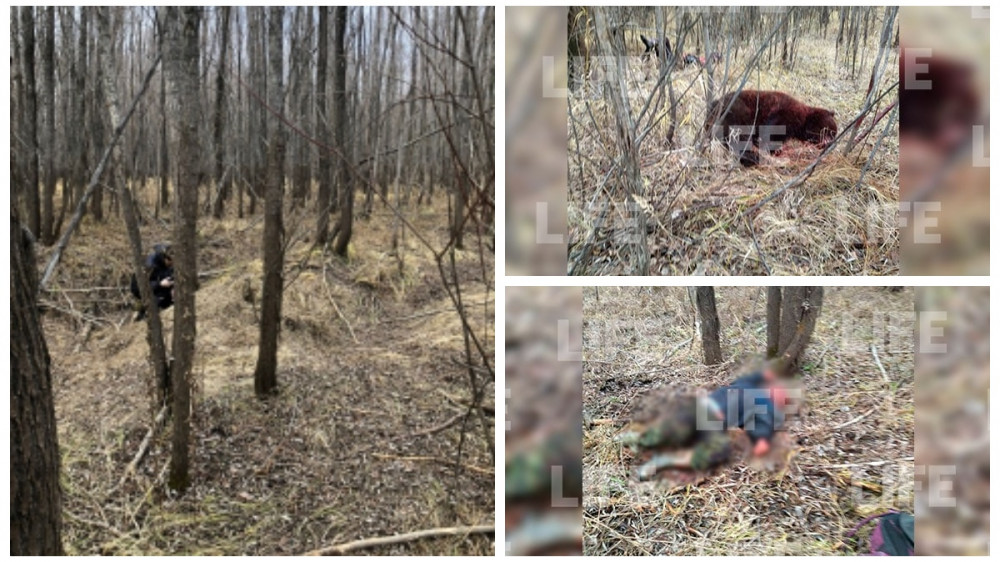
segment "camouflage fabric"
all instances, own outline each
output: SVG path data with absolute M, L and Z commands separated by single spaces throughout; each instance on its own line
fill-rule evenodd
M 722 429 L 717 430 L 701 429 L 697 428 L 698 404 L 699 398 L 693 395 L 679 395 L 671 398 L 664 406 L 662 415 L 653 421 L 640 433 L 632 432 L 622 435 L 621 442 L 641 448 L 657 450 L 656 454 L 639 468 L 639 478 L 643 480 L 651 478 L 659 471 L 666 468 L 688 468 L 699 471 L 703 471 L 723 463 L 729 459 L 731 452 L 731 443 L 728 433 Z M 709 412 L 713 412 L 714 405 L 706 400 L 705 405 Z M 682 451 L 690 449 L 690 455 Z
M 694 448 L 691 463 L 691 468 L 699 471 L 706 470 L 723 463 L 727 461 L 731 453 L 731 441 L 727 432 L 723 431 L 715 431 L 711 432 L 701 432 L 701 438 Z
M 515 453 L 509 453 L 505 463 L 505 495 L 508 500 L 552 496 L 552 487 L 560 483 L 563 489 L 559 491 L 562 497 L 582 497 L 582 433 L 575 430 L 555 432 L 537 445 Z M 560 467 L 559 481 L 553 481 L 553 467 Z

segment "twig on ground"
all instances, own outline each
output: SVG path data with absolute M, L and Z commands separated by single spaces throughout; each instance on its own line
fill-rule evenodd
M 893 395 L 891 381 L 879 358 L 876 347 L 873 343 L 871 346 L 871 351 L 875 361 L 880 371 L 886 386 L 886 414 L 890 416 L 893 411 L 894 396 Z
M 408 456 L 392 455 L 380 453 L 373 453 L 373 457 L 390 460 L 399 460 L 419 462 L 435 462 L 453 466 L 457 465 L 477 473 L 488 475 L 494 475 L 493 469 L 489 469 L 465 463 L 457 463 L 454 461 L 431 456 Z
M 326 275 L 326 263 L 324 259 L 323 264 L 322 278 L 326 294 L 337 314 L 345 324 L 351 336 L 355 343 L 360 343 L 357 338 L 350 323 L 341 311 L 339 307 L 336 303 L 329 286 Z
M 878 409 L 878 406 L 871 408 L 870 410 L 851 420 L 842 424 L 829 428 L 832 430 L 838 430 L 853 424 L 865 418 Z
M 418 437 L 433 434 L 439 432 L 452 426 L 465 416 L 465 412 L 461 412 L 443 423 L 425 430 L 418 431 L 411 434 L 411 437 Z
M 463 408 L 467 408 L 470 406 L 470 402 L 464 399 L 453 396 L 441 389 L 437 389 L 439 393 L 455 406 Z M 487 404 L 480 404 L 478 407 L 484 411 L 485 413 L 495 415 L 495 407 Z
M 350 551 L 372 547 L 396 544 L 427 538 L 436 537 L 492 533 L 496 530 L 494 525 L 479 525 L 477 526 L 440 528 L 416 531 L 385 537 L 378 537 L 358 540 L 322 548 L 304 554 L 304 556 L 321 556 L 345 554 Z
M 140 444 L 137 452 L 133 459 L 126 468 L 118 484 L 118 488 L 124 485 L 129 476 L 134 474 L 138 466 L 142 461 L 147 453 L 151 444 L 153 436 L 166 417 L 168 408 L 165 404 L 160 410 L 154 419 L 153 424 L 147 432 L 144 438 Z
M 852 463 L 833 465 L 799 465 L 803 468 L 836 469 L 843 468 L 848 468 L 864 466 L 881 466 L 887 464 L 897 463 L 909 461 L 913 461 L 915 457 L 912 456 L 908 457 L 904 457 L 897 459 L 880 461 L 876 461 L 864 463 Z

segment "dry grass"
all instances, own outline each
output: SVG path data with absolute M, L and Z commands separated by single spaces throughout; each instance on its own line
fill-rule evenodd
M 152 420 L 151 385 L 144 324 L 131 322 L 127 284 L 130 271 L 123 227 L 117 218 L 99 226 L 87 220 L 69 248 L 46 300 L 62 308 L 45 314 L 44 323 L 52 359 L 63 473 L 65 546 L 69 554 L 178 554 L 257 555 L 296 554 L 341 542 L 440 526 L 490 524 L 494 518 L 493 429 L 487 443 L 477 418 L 468 420 L 460 462 L 474 469 L 453 469 L 462 432 L 462 423 L 429 435 L 413 436 L 465 411 L 441 395 L 469 396 L 461 326 L 429 254 L 407 233 L 402 269 L 391 253 L 391 212 L 377 204 L 370 221 L 357 220 L 349 262 L 308 251 L 312 212 L 290 212 L 285 225 L 293 241 L 287 254 L 282 333 L 279 346 L 279 396 L 263 404 L 252 393 L 260 308 L 243 301 L 243 288 L 248 282 L 260 299 L 262 222 L 256 217 L 199 220 L 199 271 L 212 272 L 197 292 L 198 327 L 194 373 L 192 488 L 180 498 L 165 493 L 161 475 L 169 460 L 169 429 L 159 432 L 137 476 L 118 489 L 119 478 Z M 470 321 L 492 352 L 494 305 L 492 255 L 481 264 L 477 250 L 459 252 L 459 272 Z M 490 535 L 438 538 L 369 549 L 358 554 L 493 554 Z M 440 197 L 434 206 L 411 210 L 409 218 L 433 241 L 444 244 L 446 207 Z M 157 222 L 143 229 L 145 242 L 170 239 L 169 225 Z M 173 309 L 164 314 L 169 347 Z
M 584 436 L 585 553 L 603 555 L 726 555 L 833 554 L 844 533 L 865 516 L 891 508 L 913 511 L 913 360 L 912 323 L 898 321 L 913 318 L 913 289 L 893 293 L 884 288 L 828 288 L 800 381 L 803 404 L 781 438 L 782 452 L 780 462 L 748 462 L 742 458 L 709 474 L 692 475 L 687 481 L 636 482 L 628 453 L 612 440 L 644 398 L 671 385 L 708 388 L 726 384 L 741 373 L 765 347 L 764 288 L 717 288 L 725 364 L 715 367 L 703 366 L 700 339 L 694 331 L 694 308 L 684 288 L 598 288 L 584 291 L 584 416 L 615 421 L 590 425 Z M 870 351 L 874 343 L 885 377 Z
M 656 113 L 640 122 L 643 127 L 654 123 L 639 145 L 638 155 L 645 197 L 637 203 L 647 217 L 651 275 L 892 275 L 898 273 L 899 249 L 896 227 L 898 192 L 898 142 L 895 126 L 875 148 L 888 117 L 847 155 L 841 142 L 803 183 L 790 188 L 752 213 L 748 211 L 801 173 L 820 154 L 816 148 L 792 140 L 779 157 L 765 157 L 760 167 L 743 169 L 729 150 L 716 140 L 700 149 L 706 110 L 706 72 L 694 65 L 672 72 L 672 83 L 678 99 L 674 144 L 668 140 L 669 104 L 665 94 Z M 590 83 L 570 94 L 569 153 L 569 214 L 571 267 L 576 261 L 580 274 L 617 275 L 627 271 L 627 254 L 618 242 L 629 215 L 623 194 L 616 192 L 616 175 L 620 173 L 615 121 L 597 83 Z M 794 70 L 765 65 L 752 71 L 745 89 L 783 90 L 807 104 L 834 110 L 841 128 L 862 110 L 878 36 L 874 33 L 857 78 L 836 58 L 835 33 L 826 40 L 809 33 L 803 37 Z M 658 82 L 656 63 L 629 56 L 626 82 L 635 119 Z M 737 76 L 749 64 L 754 45 L 744 49 L 730 61 L 730 76 L 725 79 L 721 68 L 715 70 L 716 96 L 737 88 Z M 895 80 L 893 53 L 881 87 L 888 88 Z M 870 156 L 871 161 L 862 181 L 858 181 Z

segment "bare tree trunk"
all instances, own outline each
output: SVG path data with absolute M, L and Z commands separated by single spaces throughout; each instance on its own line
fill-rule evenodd
M 319 6 L 317 78 L 315 100 L 317 108 L 317 134 L 320 139 L 330 139 L 330 126 L 328 112 L 328 104 L 326 92 L 327 86 L 327 73 L 329 45 L 329 6 Z M 329 221 L 331 197 L 331 158 L 328 150 L 320 147 L 318 157 L 318 191 L 316 204 L 317 220 L 316 243 L 320 245 L 326 244 L 329 234 Z
M 722 363 L 723 357 L 719 337 L 720 324 L 716 307 L 714 287 L 697 287 L 696 294 L 698 313 L 701 320 L 701 331 L 702 343 L 706 364 L 711 365 Z
M 75 65 L 74 88 L 79 94 L 73 98 L 74 108 L 73 125 L 75 132 L 76 167 L 75 172 L 77 187 L 77 192 L 74 198 L 74 203 L 78 204 L 83 195 L 87 182 L 89 135 L 85 133 L 86 115 L 88 111 L 86 100 L 87 70 L 88 33 L 90 14 L 88 10 L 80 10 L 79 32 L 77 50 L 77 61 Z
M 216 192 L 213 208 L 213 217 L 221 220 L 224 210 L 224 203 L 229 197 L 229 180 L 224 183 L 223 170 L 225 152 L 223 142 L 224 121 L 227 109 L 225 90 L 225 77 L 230 34 L 230 7 L 226 6 L 217 9 L 221 10 L 221 31 L 220 54 L 216 78 L 215 114 L 213 127 L 214 149 L 214 180 Z
M 625 51 L 621 33 L 613 33 L 609 19 L 620 21 L 616 9 L 599 7 L 594 10 L 596 27 L 602 46 L 601 54 L 607 57 L 607 70 L 609 74 L 605 87 L 609 104 L 612 108 L 615 119 L 619 150 L 621 155 L 621 169 L 615 174 L 618 179 L 618 195 L 624 197 L 627 208 L 623 254 L 627 259 L 626 272 L 631 275 L 648 275 L 650 259 L 647 240 L 647 219 L 637 200 L 644 197 L 644 190 L 639 169 L 638 156 L 640 139 L 636 136 L 636 128 L 625 85 L 626 71 L 625 57 L 621 56 Z
M 782 293 L 782 310 L 779 340 L 779 358 L 781 370 L 791 370 L 798 367 L 803 353 L 809 342 L 822 306 L 823 287 L 784 287 Z
M 122 192 L 123 212 L 127 234 L 131 244 L 133 273 L 136 277 L 144 303 L 150 315 L 147 325 L 147 340 L 150 350 L 149 360 L 155 374 L 155 383 L 160 401 L 166 399 L 169 374 L 159 312 L 147 281 L 148 275 L 144 265 L 143 248 L 139 226 L 130 189 L 121 176 L 121 165 L 116 168 L 119 176 L 113 179 L 113 184 Z M 116 52 L 110 47 L 115 43 L 111 11 L 116 8 L 103 7 L 98 10 L 97 17 L 100 39 L 98 43 L 105 91 L 108 101 L 107 106 L 108 116 L 111 123 L 122 123 L 122 131 L 126 117 L 122 119 L 117 86 L 113 76 Z M 114 133 L 110 141 L 108 162 L 121 161 L 121 148 Z M 151 72 L 146 79 L 151 78 Z
M 262 294 L 259 353 L 255 373 L 255 392 L 258 398 L 267 398 L 276 392 L 277 349 L 282 300 L 283 232 L 282 216 L 285 148 L 284 126 L 276 117 L 268 120 L 269 159 L 268 166 L 268 181 L 265 190 L 265 210 L 263 244 L 264 252 L 264 276 Z M 284 86 L 282 81 L 283 67 L 283 7 L 270 7 L 268 21 L 268 62 L 268 102 L 272 109 L 281 112 Z
M 10 331 L 18 337 L 11 337 L 10 368 L 11 389 L 10 408 L 11 543 L 10 554 L 15 556 L 38 555 L 62 555 L 61 521 L 60 461 L 49 356 L 36 304 L 37 286 L 36 263 L 32 240 L 12 211 L 10 221 L 11 293 L 10 298 Z
M 190 436 L 190 381 L 195 349 L 196 327 L 195 293 L 197 286 L 197 259 L 196 224 L 198 213 L 198 191 L 202 167 L 199 128 L 199 66 L 200 58 L 199 35 L 202 8 L 197 7 L 163 8 L 166 33 L 166 50 L 164 54 L 164 68 L 178 112 L 176 156 L 178 165 L 177 202 L 177 214 L 175 218 L 174 245 L 176 279 L 174 288 L 175 304 L 173 341 L 174 361 L 172 372 L 173 394 L 173 428 L 170 472 L 167 485 L 173 490 L 183 492 L 190 484 L 189 464 L 191 443 Z
M 767 294 L 767 309 L 766 316 L 767 344 L 766 357 L 769 359 L 776 357 L 779 351 L 780 318 L 781 304 L 782 298 L 781 287 L 768 287 Z
M 27 227 L 34 236 L 38 237 L 41 232 L 41 221 L 39 183 L 39 149 L 37 131 L 38 120 L 37 103 L 37 87 L 35 73 L 35 39 L 34 6 L 20 7 L 22 42 L 22 74 L 24 78 L 24 90 L 25 94 L 24 107 L 24 141 L 27 145 L 28 154 L 24 189 L 27 218 Z
M 165 210 L 169 202 L 169 171 L 167 121 L 166 88 L 166 81 L 164 73 L 161 72 L 160 91 L 160 106 L 161 116 L 160 139 L 159 164 L 159 192 L 157 200 L 157 218 L 161 210 Z M 160 44 L 162 53 L 164 43 L 161 30 Z
M 45 110 L 42 114 L 41 147 L 44 157 L 41 165 L 44 172 L 41 223 L 41 242 L 47 246 L 51 245 L 55 242 L 54 219 L 54 201 L 56 185 L 55 154 L 56 139 L 55 132 L 55 64 L 54 60 L 55 40 L 55 7 L 44 7 L 42 24 L 45 31 L 42 43 L 42 105 Z
M 346 98 L 347 94 L 346 73 L 345 39 L 347 15 L 347 6 L 336 6 L 334 10 L 334 69 L 333 116 L 336 129 L 335 143 L 343 159 L 348 157 L 347 140 L 347 109 Z M 348 248 L 352 233 L 354 194 L 353 181 L 348 180 L 346 162 L 338 162 L 338 187 L 341 191 L 341 213 L 338 225 L 338 234 L 333 249 L 338 256 L 347 257 Z

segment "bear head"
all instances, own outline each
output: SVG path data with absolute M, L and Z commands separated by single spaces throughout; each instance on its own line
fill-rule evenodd
M 835 118 L 834 112 L 821 108 L 811 108 L 803 125 L 803 135 L 801 139 L 814 144 L 822 148 L 826 147 L 836 136 L 838 132 L 838 127 Z

